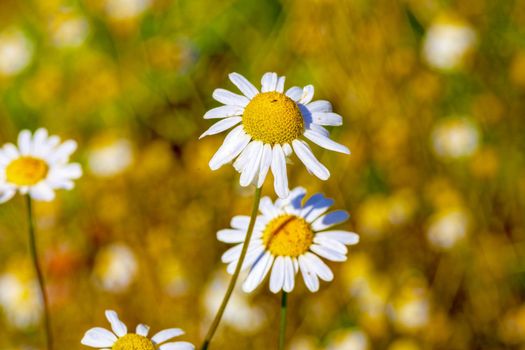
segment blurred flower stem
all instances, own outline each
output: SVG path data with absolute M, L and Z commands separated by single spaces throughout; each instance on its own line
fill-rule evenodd
M 281 307 L 281 318 L 280 323 L 279 344 L 279 350 L 283 350 L 284 349 L 285 337 L 286 330 L 287 300 L 288 293 L 284 291 L 282 292 Z
M 208 331 L 201 349 L 204 350 L 208 349 L 210 343 L 220 322 L 235 286 L 241 270 L 244 260 L 246 256 L 258 213 L 262 187 L 255 190 L 253 206 L 249 224 L 246 236 L 239 260 L 223 300 L 213 322 Z
M 33 214 L 32 204 L 32 200 L 29 194 L 26 195 L 27 207 L 30 251 L 33 263 L 37 276 L 39 286 L 42 297 L 43 304 L 44 310 L 44 321 L 45 325 L 47 346 L 47 350 L 53 350 L 53 340 L 51 328 L 51 322 L 49 310 L 49 306 L 48 299 L 45 287 L 45 283 L 42 271 L 39 262 L 34 229 Z

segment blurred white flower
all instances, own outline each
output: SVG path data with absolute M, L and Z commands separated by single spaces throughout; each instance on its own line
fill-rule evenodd
M 434 152 L 440 157 L 456 159 L 469 156 L 475 153 L 479 145 L 479 132 L 477 126 L 471 121 L 465 118 L 457 117 L 444 119 L 436 125 L 432 133 L 432 140 Z
M 418 289 L 395 301 L 393 304 L 389 305 L 388 313 L 391 319 L 398 328 L 409 332 L 418 330 L 427 325 L 429 320 L 430 312 L 430 303 L 424 291 Z
M 116 293 L 125 291 L 134 280 L 136 276 L 138 268 L 138 264 L 135 255 L 129 247 L 120 243 L 115 243 L 101 249 L 96 256 L 93 276 L 97 285 L 103 290 Z
M 452 70 L 461 67 L 464 62 L 465 56 L 473 49 L 477 42 L 477 36 L 475 30 L 468 25 L 457 20 L 445 19 L 440 18 L 433 24 L 430 27 L 427 31 L 423 46 L 423 55 L 429 65 L 435 68 L 443 70 Z
M 447 209 L 433 215 L 430 219 L 430 223 L 427 232 L 427 240 L 436 248 L 446 250 L 455 246 L 460 240 L 464 239 L 468 232 L 469 226 L 469 215 L 463 208 L 456 208 L 454 209 Z
M 122 20 L 131 19 L 139 16 L 146 10 L 147 10 L 151 3 L 151 0 L 106 0 L 106 12 L 109 17 L 115 20 Z
M 23 329 L 35 326 L 40 322 L 43 310 L 37 281 L 34 279 L 24 279 L 14 273 L 6 273 L 0 276 L 0 304 L 9 322 L 14 326 L 18 328 Z
M 84 43 L 89 33 L 89 23 L 85 17 L 75 14 L 70 10 L 64 10 L 61 14 L 57 15 L 53 20 L 50 25 L 51 36 L 53 44 L 59 47 L 77 47 Z
M 23 70 L 30 64 L 33 57 L 33 44 L 24 33 L 16 29 L 8 29 L 0 32 L 0 74 L 7 76 L 15 75 L 19 73 Z
M 363 331 L 359 330 L 349 330 L 347 331 L 337 331 L 335 336 L 332 336 L 328 344 L 325 348 L 325 350 L 346 350 L 350 349 L 355 350 L 366 350 L 370 348 L 368 337 Z
M 133 152 L 131 142 L 125 138 L 120 138 L 109 143 L 105 143 L 101 145 L 95 145 L 88 153 L 88 163 L 90 171 L 96 176 L 105 177 L 113 176 L 123 172 L 133 163 Z
M 248 295 L 244 293 L 237 287 L 233 293 L 221 321 L 239 332 L 250 334 L 259 331 L 268 319 L 262 308 L 250 305 Z M 220 306 L 224 296 L 224 292 L 227 288 L 229 281 L 228 275 L 222 273 L 217 273 L 206 289 L 203 296 L 203 304 L 208 318 L 212 319 Z
M 317 345 L 316 346 L 317 340 L 315 337 L 306 337 L 302 336 L 294 339 L 289 343 L 291 344 L 289 348 L 291 350 L 315 350 L 319 349 Z

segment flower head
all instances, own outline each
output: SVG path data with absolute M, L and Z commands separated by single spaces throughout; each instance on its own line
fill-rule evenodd
M 106 310 L 105 315 L 111 325 L 113 332 L 100 327 L 93 328 L 87 331 L 81 341 L 81 344 L 91 347 L 98 348 L 106 348 L 116 350 L 193 350 L 194 346 L 188 342 L 166 342 L 185 333 L 180 329 L 174 328 L 163 330 L 155 334 L 151 339 L 147 337 L 149 332 L 149 327 L 143 324 L 139 324 L 136 328 L 136 333 L 128 333 L 127 327 L 124 323 L 120 321 L 116 312 L 111 310 Z
M 262 198 L 259 208 L 261 214 L 257 218 L 252 240 L 249 244 L 247 256 L 241 268 L 250 270 L 243 286 L 244 291 L 251 292 L 262 282 L 271 269 L 270 290 L 275 293 L 281 290 L 288 292 L 293 290 L 295 282 L 295 275 L 300 271 L 308 289 L 313 292 L 319 290 L 319 279 L 330 282 L 333 278 L 332 271 L 319 257 L 334 261 L 346 261 L 347 245 L 358 244 L 359 238 L 356 233 L 340 230 L 331 230 L 332 226 L 342 223 L 348 219 L 348 214 L 341 210 L 326 213 L 334 201 L 319 194 L 313 195 L 302 205 L 306 192 L 303 188 L 298 187 L 291 191 L 289 197 L 272 202 L 268 197 Z M 228 264 L 227 271 L 232 274 L 237 265 L 245 238 L 250 218 L 246 216 L 235 216 L 231 222 L 232 229 L 220 230 L 216 235 L 221 242 L 237 244 L 223 254 L 222 261 Z
M 17 190 L 22 194 L 29 194 L 33 199 L 43 201 L 51 201 L 55 196 L 55 189 L 72 189 L 74 185 L 73 180 L 81 177 L 82 169 L 78 163 L 69 163 L 69 157 L 75 150 L 77 146 L 76 141 L 70 140 L 60 143 L 59 136 L 49 136 L 46 129 L 40 128 L 33 134 L 27 130 L 23 130 L 18 137 L 18 147 L 10 143 L 5 144 L 0 150 L 0 203 L 8 201 L 15 195 Z
M 240 95 L 223 89 L 216 89 L 212 97 L 225 105 L 210 110 L 204 115 L 204 119 L 221 119 L 200 136 L 202 137 L 217 134 L 231 128 L 222 145 L 211 159 L 209 165 L 212 170 L 216 170 L 223 165 L 235 160 L 233 164 L 237 171 L 241 173 L 240 183 L 243 187 L 253 183 L 261 187 L 270 169 L 273 174 L 275 191 L 282 199 L 289 194 L 286 167 L 286 159 L 294 152 L 312 174 L 323 180 L 329 179 L 330 173 L 327 168 L 316 159 L 303 137 L 328 150 L 349 154 L 348 148 L 330 139 L 328 130 L 324 126 L 342 126 L 342 117 L 332 112 L 331 103 L 324 100 L 312 101 L 314 92 L 313 85 L 308 85 L 303 88 L 293 87 L 284 92 L 285 77 L 280 77 L 275 73 L 265 73 L 261 80 L 262 87 L 261 92 L 240 74 L 232 73 L 228 76 L 244 95 Z

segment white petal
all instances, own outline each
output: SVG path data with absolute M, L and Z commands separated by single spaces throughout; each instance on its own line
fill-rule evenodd
M 343 244 L 335 240 L 325 237 L 320 237 L 316 235 L 314 238 L 313 242 L 320 245 L 330 249 L 339 253 L 345 255 L 349 252 L 348 251 L 347 247 Z
M 242 250 L 243 244 L 239 244 L 235 246 L 231 248 L 230 248 L 224 252 L 220 260 L 224 263 L 230 263 L 238 259 L 240 255 Z
M 239 243 L 244 242 L 246 235 L 246 231 L 242 231 L 233 229 L 222 229 L 217 232 L 217 239 L 222 242 L 227 243 Z
M 280 145 L 276 144 L 273 148 L 272 162 L 271 167 L 272 172 L 274 176 L 274 186 L 276 193 L 279 197 L 284 198 L 288 195 L 289 191 L 288 186 L 288 180 L 286 171 L 286 161 L 284 153 Z
M 285 77 L 286 76 L 280 76 L 278 80 L 276 85 L 276 89 L 275 91 L 282 93 L 284 91 Z
M 253 291 L 264 280 L 270 269 L 275 258 L 267 251 L 255 264 L 251 270 L 246 280 L 243 285 L 243 291 L 249 293 Z
M 233 84 L 237 86 L 242 93 L 250 99 L 251 99 L 256 95 L 259 93 L 258 89 L 252 84 L 243 76 L 235 72 L 228 75 Z
M 287 143 L 285 143 L 281 145 L 281 146 L 285 155 L 285 157 L 287 157 L 291 155 L 293 151 L 292 152 L 292 147 Z
M 276 89 L 278 78 L 277 74 L 273 72 L 269 72 L 264 74 L 261 80 L 262 89 L 260 90 L 263 92 L 275 91 Z
M 339 126 L 343 124 L 343 120 L 341 115 L 334 113 L 326 113 L 314 112 L 316 113 L 312 113 L 312 119 L 313 123 L 320 125 L 335 126 Z
M 332 239 L 346 245 L 354 245 L 358 243 L 359 241 L 359 235 L 353 232 L 344 231 L 338 230 L 334 230 L 332 231 L 327 231 L 321 232 L 316 235 L 316 237 L 324 237 Z
M 222 119 L 214 124 L 207 130 L 202 134 L 200 135 L 199 139 L 200 139 L 206 136 L 217 134 L 231 128 L 236 125 L 240 123 L 242 121 L 242 117 L 238 116 L 234 117 L 230 117 Z
M 349 214 L 343 210 L 336 210 L 320 217 L 313 222 L 311 226 L 314 231 L 322 231 L 328 228 L 341 223 L 345 221 L 349 218 Z
M 284 281 L 284 268 L 285 270 L 284 263 L 284 259 L 282 256 L 278 256 L 275 260 L 275 262 L 273 266 L 271 275 L 270 280 L 270 289 L 273 293 L 277 293 L 282 289 Z
M 265 144 L 263 149 L 263 153 L 262 158 L 260 164 L 260 169 L 258 177 L 257 186 L 258 188 L 262 187 L 264 183 L 272 162 L 272 149 L 270 145 L 269 144 Z
M 312 292 L 317 292 L 319 289 L 319 281 L 316 273 L 314 272 L 310 269 L 305 257 L 303 256 L 299 256 L 298 260 L 303 279 L 307 288 Z
M 309 247 L 311 251 L 328 260 L 333 261 L 339 262 L 346 261 L 346 255 L 322 245 L 317 244 L 313 244 Z
M 307 200 L 301 212 L 301 216 L 304 217 L 307 222 L 311 223 L 321 215 L 323 214 L 333 205 L 334 201 L 331 199 L 326 197 L 321 193 L 315 194 Z
M 136 328 L 136 334 L 146 337 L 148 335 L 150 328 L 149 326 L 142 324 L 138 324 Z
M 292 257 L 287 256 L 285 257 L 284 258 L 284 266 L 285 270 L 284 277 L 283 290 L 288 293 L 292 291 L 294 289 L 295 275 L 295 271 L 294 264 L 291 258 Z
M 232 105 L 236 106 L 245 107 L 250 101 L 249 99 L 244 96 L 236 94 L 227 90 L 223 89 L 217 89 L 213 92 L 212 96 L 215 100 L 222 103 L 226 105 Z
M 250 138 L 243 130 L 241 125 L 236 128 L 230 132 L 221 146 L 211 159 L 209 165 L 212 170 L 216 170 L 223 165 L 228 163 L 234 159 L 246 146 L 250 142 Z
M 244 113 L 244 108 L 239 106 L 227 105 L 223 106 L 222 106 L 214 108 L 206 112 L 204 116 L 202 117 L 205 119 L 213 119 L 224 118 L 234 116 L 240 116 Z
M 304 136 L 313 142 L 322 147 L 326 149 L 346 154 L 350 154 L 350 150 L 347 147 L 332 140 L 328 137 L 310 129 L 310 130 L 306 129 L 304 133 Z
M 107 347 L 112 347 L 117 340 L 117 338 L 114 334 L 107 330 L 99 327 L 95 327 L 87 331 L 81 341 L 81 344 L 88 346 L 100 348 Z
M 303 93 L 303 89 L 299 87 L 294 86 L 287 90 L 285 94 L 287 96 L 296 102 L 298 102 L 301 98 Z
M 253 155 L 248 163 L 246 167 L 242 172 L 240 178 L 240 185 L 244 187 L 248 186 L 252 184 L 260 168 L 260 164 L 263 153 L 263 143 L 260 141 L 254 141 L 254 151 Z
M 160 344 L 166 341 L 184 334 L 184 330 L 177 328 L 172 328 L 170 329 L 166 329 L 159 332 L 154 335 L 151 339 L 155 344 Z
M 308 85 L 303 88 L 303 92 L 298 102 L 305 105 L 306 104 L 307 104 L 312 100 L 314 93 L 314 89 L 313 85 Z
M 240 271 L 243 271 L 252 266 L 262 255 L 265 248 L 262 244 L 262 240 L 252 240 L 249 245 L 247 253 Z M 240 252 L 236 259 L 235 259 L 228 265 L 227 270 L 228 273 L 233 275 L 238 263 L 240 256 Z
M 74 151 L 77 149 L 77 145 L 76 141 L 72 140 L 67 140 L 59 146 L 58 146 L 54 152 L 47 157 L 48 162 L 52 163 L 59 162 L 66 162 Z
M 194 345 L 188 342 L 174 342 L 172 343 L 168 343 L 164 344 L 159 347 L 159 350 L 192 350 L 196 349 Z
M 0 193 L 0 203 L 4 203 L 8 201 L 16 194 L 16 190 L 12 189 L 7 189 L 9 190 L 4 190 L 1 192 Z
M 118 316 L 116 312 L 112 310 L 106 310 L 105 313 L 106 317 L 110 323 L 113 331 L 118 337 L 121 337 L 127 334 L 127 328 L 125 324 L 119 320 Z
M 20 155 L 19 151 L 16 146 L 11 143 L 8 143 L 3 146 L 3 148 L 4 154 L 11 160 L 18 158 Z
M 310 270 L 318 275 L 320 279 L 328 282 L 333 280 L 333 274 L 331 270 L 319 257 L 314 254 L 308 252 L 303 255 L 304 262 L 307 263 Z
M 44 128 L 38 128 L 33 135 L 33 139 L 31 153 L 35 155 L 39 155 L 43 154 L 42 151 L 48 136 L 48 131 Z
M 247 230 L 247 229 L 249 225 L 250 218 L 249 216 L 239 215 L 240 216 L 235 216 L 231 219 L 230 224 L 232 228 L 243 230 Z
M 260 212 L 264 215 L 269 218 L 273 218 L 279 215 L 279 211 L 274 205 L 269 197 L 265 196 L 260 201 L 259 208 Z
M 20 151 L 20 154 L 24 155 L 28 155 L 30 152 L 32 148 L 31 132 L 28 130 L 24 130 L 19 133 L 18 138 L 18 147 Z
M 51 187 L 47 184 L 45 182 L 41 182 L 36 185 L 31 187 L 29 190 L 30 196 L 34 199 L 40 201 L 45 201 L 47 202 L 53 200 L 55 197 L 55 193 Z
M 233 164 L 234 168 L 239 172 L 241 173 L 252 159 L 254 156 L 256 152 L 256 147 L 260 141 L 251 141 L 243 150 L 237 158 Z
M 306 142 L 297 139 L 292 142 L 293 148 L 298 157 L 303 163 L 309 171 L 322 180 L 326 180 L 330 177 L 330 173 L 328 169 L 321 163 L 317 159 L 313 154 L 310 148 Z
M 325 100 L 318 100 L 305 105 L 312 114 L 318 112 L 332 112 L 332 106 L 330 102 Z

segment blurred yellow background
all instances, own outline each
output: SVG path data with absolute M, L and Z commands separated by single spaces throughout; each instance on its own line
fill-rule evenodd
M 53 203 L 36 205 L 37 236 L 50 293 L 57 349 L 81 349 L 82 334 L 93 326 L 107 326 L 103 310 L 114 308 L 130 328 L 143 321 L 155 331 L 173 326 L 187 330 L 184 339 L 199 345 L 228 283 L 220 256 L 227 246 L 216 241 L 215 231 L 227 227 L 231 216 L 250 213 L 251 191 L 240 188 L 232 166 L 213 172 L 206 165 L 224 136 L 196 139 L 212 123 L 201 119 L 206 110 L 219 105 L 210 98 L 215 87 L 233 88 L 226 75 L 235 70 L 256 83 L 264 72 L 275 71 L 287 77 L 287 86 L 314 84 L 317 98 L 328 99 L 344 118 L 344 126 L 333 131 L 333 138 L 353 150 L 350 157 L 314 149 L 333 174 L 327 183 L 310 176 L 299 162 L 289 168 L 290 186 L 303 185 L 309 192 L 322 191 L 353 215 L 346 227 L 361 234 L 361 244 L 351 248 L 348 262 L 333 265 L 335 280 L 313 295 L 300 285 L 289 298 L 288 349 L 297 350 L 525 349 L 525 280 L 524 181 L 525 2 L 481 0 L 215 1 L 167 0 L 1 0 L 0 11 L 0 143 L 14 141 L 19 130 L 44 126 L 53 134 L 80 142 L 73 159 L 82 163 L 85 174 L 73 192 L 61 192 Z M 0 349 L 19 350 L 41 349 L 41 311 L 27 249 L 24 203 L 20 197 L 0 207 Z M 277 343 L 279 297 L 271 294 L 266 285 L 250 295 L 235 293 L 213 345 L 214 349 L 274 349 Z M 274 197 L 271 185 L 264 191 Z

